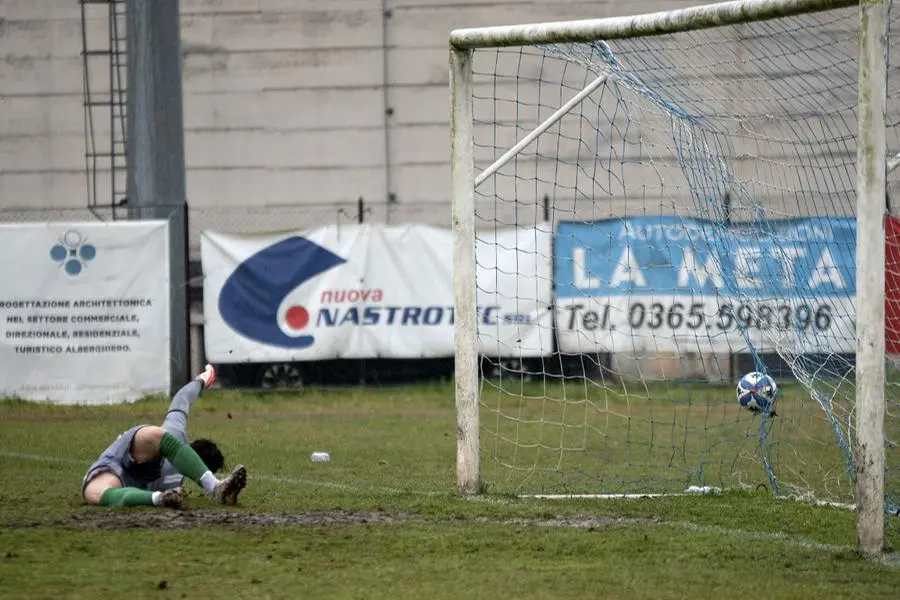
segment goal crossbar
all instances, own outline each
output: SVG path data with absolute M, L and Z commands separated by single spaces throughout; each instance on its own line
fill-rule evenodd
M 450 33 L 450 45 L 457 49 L 493 48 L 557 43 L 562 42 L 585 42 L 666 34 L 772 19 L 858 5 L 860 0 L 735 0 L 727 2 L 631 16 L 487 27 L 457 29 Z

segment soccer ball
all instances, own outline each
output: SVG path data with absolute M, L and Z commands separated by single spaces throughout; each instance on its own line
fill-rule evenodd
M 768 413 L 773 411 L 778 391 L 777 386 L 773 378 L 766 374 L 759 372 L 750 372 L 742 377 L 737 386 L 736 395 L 741 406 L 755 412 L 764 412 Z

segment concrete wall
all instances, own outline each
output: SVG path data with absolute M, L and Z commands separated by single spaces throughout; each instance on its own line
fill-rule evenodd
M 357 198 L 365 198 L 367 221 L 449 223 L 448 67 L 447 36 L 455 27 L 609 16 L 705 3 L 697 0 L 546 0 L 539 2 L 510 0 L 182 0 L 182 29 L 188 199 L 191 207 L 193 248 L 196 252 L 200 227 L 228 231 L 263 231 L 355 220 Z M 6 220 L 82 217 L 88 200 L 85 153 L 81 16 L 77 0 L 0 0 L 0 212 Z M 553 193 L 563 214 L 574 214 L 577 195 L 564 193 L 577 179 L 575 171 L 571 182 L 554 186 L 521 185 L 496 190 L 503 199 L 532 206 L 544 193 Z M 108 22 L 96 10 L 88 24 L 88 38 L 104 44 Z M 108 87 L 108 71 L 96 60 L 88 75 L 95 93 Z M 641 182 L 645 164 L 620 159 L 621 176 Z M 595 177 L 583 182 L 589 194 L 618 195 Z M 538 182 L 552 176 L 553 165 L 542 164 L 529 176 Z M 109 176 L 98 178 L 98 198 L 109 198 Z M 92 126 L 97 137 L 109 136 L 109 123 L 103 119 Z M 629 209 L 623 204 L 611 204 L 594 217 Z M 674 169 L 671 156 L 662 156 L 655 166 Z M 493 147 L 478 157 L 484 163 L 498 150 Z M 650 203 L 658 206 L 663 195 L 656 189 Z M 640 205 L 631 205 L 646 211 L 646 184 Z M 577 138 L 568 150 L 578 153 Z M 515 219 L 515 206 L 506 212 Z
M 691 4 L 682 0 L 541 2 L 472 0 L 185 0 L 181 3 L 188 196 L 195 230 L 200 227 L 247 231 L 309 226 L 355 218 L 357 198 L 365 198 L 368 219 L 448 223 L 449 212 L 447 35 L 454 27 L 601 16 Z M 81 13 L 77 0 L 1 0 L 0 7 L 0 207 L 6 219 L 83 218 L 88 199 L 85 157 Z M 90 8 L 87 38 L 95 48 L 106 43 L 108 23 L 102 8 Z M 110 87 L 104 58 L 94 58 L 89 69 L 91 88 L 100 95 Z M 108 118 L 93 123 L 94 136 L 101 142 L 110 134 Z M 97 196 L 103 203 L 110 197 L 108 175 L 100 173 Z

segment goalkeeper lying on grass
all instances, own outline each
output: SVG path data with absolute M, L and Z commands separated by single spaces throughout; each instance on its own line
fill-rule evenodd
M 229 476 L 220 480 L 213 474 L 223 466 L 224 458 L 213 441 L 201 439 L 188 444 L 186 432 L 189 409 L 204 390 L 210 387 L 215 380 L 215 369 L 208 364 L 205 371 L 177 392 L 171 403 L 162 426 L 140 425 L 131 428 L 119 436 L 88 469 L 82 484 L 83 495 L 88 504 L 104 506 L 160 506 L 179 508 L 184 504 L 184 493 L 181 487 L 183 476 L 196 482 L 217 501 L 224 504 L 236 504 L 239 492 L 246 486 L 246 472 L 243 466 L 237 466 Z

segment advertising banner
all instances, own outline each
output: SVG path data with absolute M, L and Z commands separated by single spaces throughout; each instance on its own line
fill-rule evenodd
M 210 361 L 227 363 L 319 360 L 341 358 L 431 358 L 452 356 L 455 324 L 451 231 L 422 225 L 398 226 L 344 225 L 288 234 L 241 236 L 204 232 L 201 243 L 203 269 L 206 354 Z M 486 355 L 537 356 L 550 353 L 552 339 L 550 233 L 546 228 L 495 232 L 479 240 L 479 315 L 482 349 Z
M 680 217 L 638 217 L 586 223 L 559 223 L 555 240 L 558 344 L 561 352 L 747 352 L 748 340 L 760 351 L 779 349 L 799 353 L 842 353 L 854 351 L 855 256 L 856 228 L 853 218 L 808 218 L 724 227 L 720 223 Z
M 168 393 L 170 376 L 170 334 L 168 224 L 164 221 L 104 223 L 53 223 L 0 225 L 0 239 L 7 257 L 0 265 L 0 396 L 69 404 L 103 404 L 134 400 L 149 394 Z
M 533 227 L 511 228 L 479 232 L 476 236 L 476 292 L 479 309 L 479 329 L 480 351 L 488 357 L 523 358 L 548 356 L 553 353 L 552 318 L 552 231 L 550 223 L 540 223 Z

